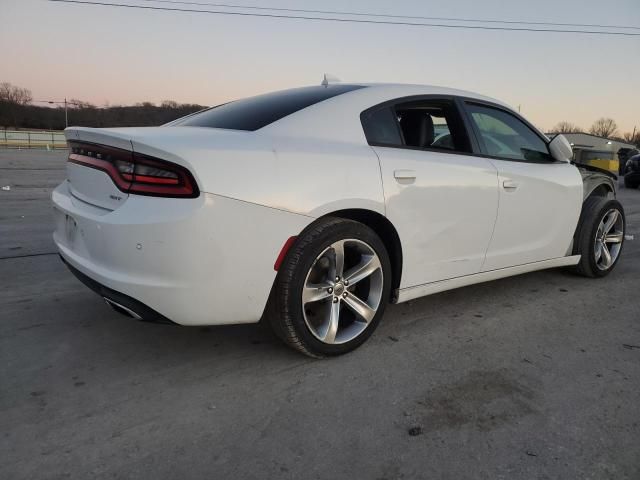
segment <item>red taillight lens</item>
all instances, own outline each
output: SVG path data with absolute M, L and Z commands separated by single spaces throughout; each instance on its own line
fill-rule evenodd
M 130 187 L 130 193 L 146 195 L 171 196 L 172 197 L 197 197 L 197 188 L 194 180 L 190 173 L 184 168 L 175 164 L 160 160 L 134 154 L 134 167 L 133 180 Z
M 69 142 L 71 151 L 68 161 L 74 163 L 104 171 L 108 174 L 118 188 L 127 193 L 154 196 L 190 198 L 196 198 L 199 194 L 198 187 L 191 173 L 185 168 L 174 163 L 120 149 L 99 145 L 75 142 Z

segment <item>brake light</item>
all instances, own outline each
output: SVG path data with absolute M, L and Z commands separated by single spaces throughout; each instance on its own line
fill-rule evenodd
M 191 173 L 185 168 L 174 163 L 125 150 L 101 145 L 73 142 L 69 142 L 71 151 L 67 161 L 103 171 L 108 174 L 118 189 L 126 193 L 153 196 L 188 198 L 196 198 L 199 194 L 198 187 Z

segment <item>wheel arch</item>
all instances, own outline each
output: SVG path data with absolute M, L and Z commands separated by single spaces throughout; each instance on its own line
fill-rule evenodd
M 587 198 L 596 196 L 599 197 L 607 197 L 611 194 L 616 194 L 611 186 L 606 183 L 601 183 L 593 188 L 588 194 L 585 200 L 585 202 Z
M 567 255 L 577 254 L 577 237 L 580 232 L 581 222 L 583 221 L 585 210 L 585 206 L 590 199 L 599 197 L 616 199 L 616 191 L 613 182 L 608 178 L 601 175 L 595 175 L 583 179 L 584 185 L 584 196 L 579 217 L 571 242 L 567 251 Z
M 596 174 L 594 175 L 590 175 L 583 179 L 584 186 L 583 205 L 588 198 L 596 196 L 597 197 L 607 197 L 612 196 L 614 199 L 616 195 L 615 185 L 610 178 L 600 174 Z
M 386 217 L 379 213 L 372 210 L 353 208 L 338 210 L 324 215 L 319 218 L 332 217 L 336 217 L 356 221 L 365 224 L 375 232 L 380 238 L 384 244 L 390 260 L 392 271 L 391 301 L 395 302 L 397 298 L 397 292 L 400 286 L 403 263 L 403 257 L 401 240 L 395 227 Z

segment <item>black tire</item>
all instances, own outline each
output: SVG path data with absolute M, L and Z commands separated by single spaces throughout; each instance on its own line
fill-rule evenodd
M 639 184 L 639 182 L 636 182 L 632 181 L 626 177 L 624 177 L 624 184 L 625 188 L 629 188 L 633 189 L 638 188 Z
M 369 338 L 378 325 L 390 297 L 391 281 L 391 268 L 388 254 L 383 243 L 373 230 L 361 223 L 350 220 L 332 217 L 326 217 L 314 223 L 302 232 L 288 252 L 279 269 L 269 301 L 267 312 L 270 323 L 275 334 L 289 346 L 311 357 L 318 358 L 343 354 L 356 349 Z M 303 311 L 302 291 L 309 272 L 314 266 L 318 256 L 335 242 L 345 239 L 354 239 L 364 242 L 373 249 L 379 259 L 382 272 L 382 296 L 375 315 L 359 335 L 346 343 L 332 344 L 325 343 L 317 338 L 306 323 Z
M 587 277 L 598 278 L 608 275 L 614 268 L 620 258 L 624 242 L 624 235 L 626 227 L 626 221 L 623 206 L 616 200 L 598 196 L 588 198 L 583 205 L 582 211 L 574 239 L 573 255 L 581 255 L 580 263 L 574 268 L 574 272 Z M 617 210 L 622 219 L 622 239 L 620 243 L 620 248 L 614 261 L 608 268 L 603 269 L 598 266 L 596 257 L 595 248 L 597 239 L 597 235 L 600 223 L 610 210 Z

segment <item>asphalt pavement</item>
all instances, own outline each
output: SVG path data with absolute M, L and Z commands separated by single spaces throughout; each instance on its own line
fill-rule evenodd
M 640 479 L 640 190 L 620 189 L 619 196 L 627 212 L 628 232 L 637 239 L 626 243 L 617 270 L 600 281 L 578 277 L 561 270 L 538 272 L 460 289 L 389 307 L 377 332 L 362 348 L 344 357 L 321 361 L 309 359 L 285 347 L 260 325 L 196 328 L 142 323 L 117 314 L 68 272 L 57 256 L 52 240 L 51 189 L 64 178 L 65 152 L 0 150 L 0 188 L 0 218 L 0 479 L 52 478 L 247 479 Z

